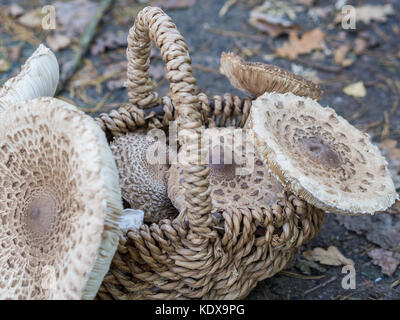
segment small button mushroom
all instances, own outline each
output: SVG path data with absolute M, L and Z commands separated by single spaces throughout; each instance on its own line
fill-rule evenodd
M 111 149 L 115 158 L 119 173 L 121 190 L 123 199 L 128 202 L 132 209 L 139 209 L 144 211 L 144 222 L 157 222 L 162 219 L 170 217 L 177 213 L 170 200 L 167 193 L 167 185 L 166 174 L 169 168 L 169 159 L 174 156 L 174 152 L 164 144 L 156 141 L 154 137 L 146 134 L 146 132 L 136 132 L 116 137 L 111 144 Z
M 390 174 L 387 168 L 387 163 L 376 146 L 372 144 L 368 135 L 358 130 L 337 114 L 333 109 L 321 107 L 318 102 L 309 98 L 296 96 L 292 93 L 281 94 L 277 93 L 266 93 L 253 101 L 252 106 L 246 127 L 254 131 L 257 149 L 269 167 L 288 189 L 307 202 L 323 210 L 351 215 L 370 214 L 384 210 L 393 205 L 398 197 Z
M 208 165 L 210 169 L 209 178 L 211 190 L 211 199 L 214 212 L 224 211 L 229 208 L 257 208 L 261 207 L 268 208 L 284 197 L 284 189 L 280 182 L 268 172 L 268 169 L 255 151 L 253 143 L 253 136 L 251 130 L 220 128 L 211 128 L 205 130 L 204 135 L 205 139 L 204 141 L 206 150 L 208 150 Z M 184 190 L 182 185 L 183 179 L 183 170 L 180 164 L 172 164 L 168 174 L 168 193 L 174 206 L 180 211 L 180 218 L 184 217 L 185 200 L 184 199 Z
M 299 96 L 307 96 L 313 99 L 319 100 L 323 93 L 317 84 L 280 67 L 258 62 L 247 62 L 238 56 L 231 53 L 225 53 L 223 52 L 221 56 L 221 66 L 224 73 L 234 87 L 255 97 L 259 96 L 266 92 L 273 92 L 282 93 L 291 92 Z
M 56 58 L 53 52 L 45 46 L 41 44 L 35 52 L 31 56 L 22 67 L 20 73 L 16 76 L 8 80 L 0 89 L 0 111 L 6 109 L 14 103 L 36 98 L 41 97 L 54 97 L 59 80 L 59 66 Z
M 73 106 L 56 98 L 44 97 L 16 103 L 0 113 L 0 210 L 1 214 L 0 225 L 0 299 L 90 299 L 94 298 L 111 262 L 117 248 L 120 233 L 119 226 L 122 209 L 122 202 L 118 179 L 118 171 L 104 133 L 91 117 L 78 110 Z

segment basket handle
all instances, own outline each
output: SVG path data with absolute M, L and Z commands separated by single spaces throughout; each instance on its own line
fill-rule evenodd
M 214 238 L 218 236 L 213 227 L 213 221 L 211 215 L 211 202 L 208 176 L 209 170 L 200 157 L 205 155 L 200 149 L 201 134 L 203 127 L 200 106 L 196 92 L 196 81 L 192 74 L 191 60 L 188 52 L 188 48 L 184 39 L 177 29 L 171 18 L 158 7 L 146 7 L 138 13 L 133 26 L 129 31 L 127 52 L 128 66 L 128 79 L 127 84 L 130 103 L 143 109 L 157 102 L 158 94 L 154 92 L 148 72 L 150 60 L 151 42 L 152 40 L 160 50 L 166 69 L 166 77 L 170 84 L 171 101 L 176 108 L 179 134 L 179 143 L 190 155 L 185 161 L 183 176 L 184 178 L 183 186 L 185 194 L 186 209 L 190 230 L 195 233 L 207 238 Z

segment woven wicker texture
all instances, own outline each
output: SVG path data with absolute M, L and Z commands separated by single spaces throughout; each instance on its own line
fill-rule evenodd
M 324 213 L 289 193 L 272 207 L 234 208 L 213 216 L 209 194 L 208 167 L 199 164 L 199 158 L 195 157 L 184 170 L 184 186 L 186 193 L 188 223 L 176 220 L 165 219 L 150 225 L 145 224 L 138 230 L 129 230 L 121 239 L 108 274 L 104 280 L 97 297 L 101 299 L 237 299 L 246 297 L 259 281 L 272 276 L 284 268 L 300 246 L 315 236 L 323 225 Z M 128 37 L 128 90 L 130 104 L 106 114 L 101 114 L 96 120 L 111 141 L 113 137 L 142 128 L 158 128 L 167 130 L 170 121 L 177 119 L 180 131 L 180 144 L 187 148 L 197 148 L 201 127 L 243 127 L 251 106 L 250 98 L 243 99 L 227 94 L 210 99 L 204 94 L 196 94 L 196 82 L 192 74 L 191 63 L 186 44 L 170 18 L 159 8 L 146 7 L 138 15 Z M 151 41 L 160 49 L 167 71 L 167 78 L 170 83 L 170 97 L 159 98 L 153 90 L 148 72 Z M 143 110 L 161 103 L 163 110 L 162 114 L 148 113 Z

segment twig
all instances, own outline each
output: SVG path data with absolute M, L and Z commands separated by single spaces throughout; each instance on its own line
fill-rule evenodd
M 286 271 L 282 271 L 278 273 L 280 274 L 288 277 L 295 278 L 309 280 L 318 280 L 323 278 L 327 275 L 312 276 L 308 276 L 292 272 Z
M 231 6 L 235 5 L 238 0 L 228 0 L 228 2 L 227 0 L 221 9 L 220 9 L 219 13 L 219 17 L 223 17 L 227 12 L 230 8 Z
M 72 60 L 64 70 L 61 74 L 60 78 L 60 82 L 59 86 L 57 90 L 57 94 L 61 92 L 64 88 L 66 84 L 80 66 L 82 61 L 81 61 L 83 57 L 87 51 L 91 42 L 92 42 L 93 38 L 96 33 L 97 26 L 98 26 L 104 14 L 110 7 L 114 0 L 102 0 L 93 18 L 84 33 L 81 37 L 79 47 Z
M 381 135 L 381 139 L 382 141 L 389 136 L 390 126 L 389 115 L 387 111 L 384 111 L 384 126 Z
M 304 296 L 316 290 L 326 286 L 331 283 L 337 279 L 337 276 L 334 276 L 332 277 L 328 280 L 327 281 L 320 284 L 304 292 L 303 295 Z
M 105 104 L 109 99 L 111 95 L 111 94 L 109 91 L 98 104 L 93 108 L 86 108 L 88 109 L 82 108 L 78 108 L 81 110 L 85 112 L 90 113 L 92 114 L 97 112 L 101 110 Z

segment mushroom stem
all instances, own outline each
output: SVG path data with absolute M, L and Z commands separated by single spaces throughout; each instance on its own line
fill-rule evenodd
M 48 48 L 42 44 L 35 51 L 22 67 L 20 73 L 6 82 L 0 90 L 0 111 L 5 110 L 14 103 L 45 96 L 53 97 L 55 93 L 59 80 L 59 66 L 56 58 L 53 52 Z

